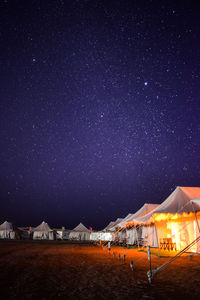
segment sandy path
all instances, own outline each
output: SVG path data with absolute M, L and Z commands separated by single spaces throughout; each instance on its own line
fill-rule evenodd
M 147 257 L 144 252 L 139 252 L 135 249 L 129 250 L 117 247 L 112 247 L 110 254 L 101 248 L 89 245 L 67 244 L 63 243 L 31 242 L 5 242 L 0 242 L 0 299 L 111 299 L 175 299 L 199 299 L 200 291 L 200 256 L 194 256 L 192 260 L 188 257 L 181 257 L 163 271 L 158 273 L 155 277 L 151 287 L 148 283 L 146 273 L 149 268 Z M 153 269 L 168 260 L 168 258 L 159 258 L 152 256 Z M 118 259 L 119 254 L 126 254 L 126 263 Z M 132 272 L 129 266 L 130 260 L 137 261 Z M 113 252 L 116 252 L 116 258 L 113 257 Z

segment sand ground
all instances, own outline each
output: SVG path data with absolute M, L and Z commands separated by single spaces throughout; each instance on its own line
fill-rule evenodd
M 117 247 L 112 247 L 110 255 L 107 249 L 87 244 L 72 244 L 60 242 L 10 241 L 0 241 L 0 299 L 90 299 L 181 299 L 200 299 L 200 256 L 198 255 L 181 257 L 169 265 L 162 271 L 157 273 L 153 279 L 152 285 L 149 285 L 146 274 L 149 269 L 149 264 L 146 253 L 137 251 L 137 249 L 128 249 Z M 169 257 L 158 258 L 157 256 L 152 256 L 152 263 L 153 269 L 161 265 L 169 259 Z M 126 263 L 119 259 L 119 254 L 126 254 Z M 129 264 L 132 259 L 135 263 L 132 271 Z

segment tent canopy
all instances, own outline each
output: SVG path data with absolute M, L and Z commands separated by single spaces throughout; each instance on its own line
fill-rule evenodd
M 195 206 L 193 207 L 197 210 L 200 210 L 200 198 L 198 199 L 191 200 L 191 203 Z
M 115 222 L 113 221 L 111 221 L 103 230 L 103 231 L 108 230 L 113 227 L 113 226 Z
M 49 232 L 53 230 L 49 227 L 48 222 L 47 224 L 44 220 L 40 225 L 34 228 L 33 231 L 39 231 L 46 232 L 44 231 L 48 232 L 47 231 Z
M 13 224 L 9 222 L 6 221 L 0 225 L 0 229 L 1 231 L 5 230 L 10 231 L 14 230 Z
M 89 229 L 87 229 L 81 222 L 80 224 L 76 226 L 73 230 L 73 231 L 82 232 L 90 232 Z
M 109 227 L 109 230 L 114 231 L 116 226 L 117 228 L 118 226 L 118 224 L 124 219 L 120 218 L 117 218 L 116 221 L 115 220 L 111 227 Z
M 155 204 L 145 203 L 136 213 L 132 214 L 130 214 L 118 224 L 119 227 L 123 227 L 127 224 L 126 223 L 130 222 L 130 223 L 136 218 L 141 217 L 147 214 L 159 206 L 159 204 Z
M 153 215 L 156 214 L 174 214 L 178 213 L 181 214 L 185 212 L 186 213 L 193 211 L 192 207 L 191 200 L 195 199 L 200 198 L 200 188 L 198 187 L 177 187 L 169 196 L 168 198 L 157 207 L 149 213 L 142 217 L 134 218 L 134 219 L 130 221 L 136 224 L 142 224 L 154 222 Z

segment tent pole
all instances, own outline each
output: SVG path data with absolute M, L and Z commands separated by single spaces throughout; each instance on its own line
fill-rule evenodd
M 128 249 L 128 238 L 127 229 L 127 225 L 126 228 L 126 245 Z
M 156 235 L 158 246 L 158 253 L 160 259 L 160 247 L 158 239 L 158 236 L 156 224 L 154 222 Z
M 153 216 L 155 228 L 156 235 L 158 246 L 158 253 L 160 259 L 160 247 L 158 238 L 158 234 L 156 224 L 154 217 Z
M 148 273 L 147 271 L 148 278 L 150 285 L 152 282 L 152 276 L 153 278 L 152 274 L 153 276 L 152 272 L 151 259 L 151 254 L 150 247 L 148 244 L 147 249 L 147 251 L 149 263 L 150 269 Z
M 135 223 L 134 225 L 136 233 L 137 242 L 138 246 L 138 249 L 140 249 L 138 236 L 137 231 Z
M 199 224 L 196 213 L 194 206 L 192 201 L 191 200 L 193 210 L 194 212 L 196 222 L 198 229 L 200 235 L 200 228 Z M 198 243 L 197 245 L 197 252 L 198 250 Z
M 149 245 L 150 241 L 149 237 L 150 235 L 150 226 L 148 223 L 147 228 L 147 247 Z
M 194 208 L 193 203 L 192 203 L 192 207 L 194 212 L 196 223 L 197 224 L 198 230 L 200 234 L 200 227 L 198 222 L 197 215 L 196 215 L 196 212 Z M 192 201 L 191 201 L 192 202 Z

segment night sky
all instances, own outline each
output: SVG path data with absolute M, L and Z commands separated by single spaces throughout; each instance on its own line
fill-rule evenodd
M 110 221 L 136 211 L 146 202 L 161 203 L 172 191 L 176 186 L 200 186 L 200 12 L 200 4 L 195 1 L 183 1 L 85 0 L 19 1 L 5 0 L 0 2 L 0 109 L 1 115 L 0 138 L 0 199 L 1 203 L 0 222 L 5 220 L 12 221 L 17 225 L 37 225 L 44 219 L 50 226 L 72 228 L 80 222 L 97 229 L 103 229 Z

